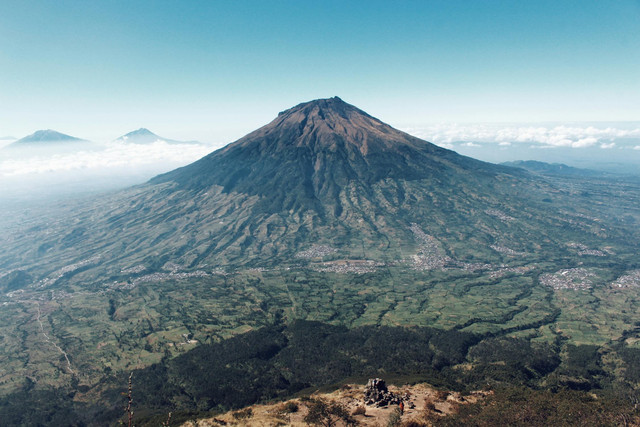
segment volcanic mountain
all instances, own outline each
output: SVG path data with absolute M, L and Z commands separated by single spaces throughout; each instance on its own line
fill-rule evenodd
M 393 183 L 402 204 L 404 197 L 401 183 L 419 180 L 440 181 L 446 182 L 459 172 L 493 176 L 497 173 L 517 174 L 514 170 L 472 160 L 397 130 L 338 98 L 334 97 L 304 103 L 280 113 L 275 120 L 232 144 L 207 156 L 191 165 L 153 179 L 152 183 L 172 181 L 178 183 L 178 188 L 198 191 L 211 186 L 221 186 L 226 193 L 240 193 L 260 196 L 259 204 L 267 212 L 284 212 L 300 209 L 312 209 L 323 218 L 327 215 L 339 218 L 350 203 L 340 195 L 354 184 L 362 196 L 370 194 L 374 184 L 385 181 Z
M 49 129 L 47 130 L 39 130 L 32 134 L 22 138 L 4 147 L 4 149 L 13 156 L 27 157 L 38 156 L 48 156 L 73 151 L 96 148 L 89 141 L 68 135 Z
M 68 135 L 49 129 L 45 130 L 39 130 L 32 134 L 24 137 L 13 143 L 13 144 L 17 145 L 30 144 L 63 143 L 70 143 L 87 142 L 85 140 Z
M 303 103 L 280 113 L 272 122 L 192 164 L 152 179 L 149 183 L 99 201 L 74 216 L 74 225 L 62 234 L 49 233 L 36 253 L 25 248 L 20 257 L 36 257 L 40 267 L 61 250 L 68 258 L 80 260 L 88 254 L 102 253 L 101 265 L 124 269 L 141 264 L 155 269 L 169 261 L 193 270 L 201 266 L 277 265 L 300 262 L 314 254 L 314 247 L 323 246 L 332 259 L 354 259 L 375 262 L 403 262 L 428 252 L 440 267 L 449 262 L 501 262 L 508 253 L 537 253 L 547 245 L 556 248 L 557 230 L 567 231 L 567 212 L 578 209 L 579 203 L 566 204 L 570 194 L 521 169 L 491 164 L 467 158 L 395 129 L 336 97 Z
M 149 144 L 153 143 L 157 141 L 163 141 L 170 144 L 181 144 L 186 142 L 181 141 L 177 141 L 159 136 L 156 134 L 145 128 L 141 128 L 134 131 L 128 133 L 116 139 L 115 141 L 120 142 L 124 142 L 136 144 Z

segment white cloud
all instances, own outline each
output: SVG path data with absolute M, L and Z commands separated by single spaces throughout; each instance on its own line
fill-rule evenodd
M 610 149 L 614 147 L 615 147 L 616 144 L 613 142 L 609 143 L 602 143 L 600 146 L 600 148 L 605 149 Z
M 482 145 L 472 142 L 465 142 L 467 143 L 463 143 L 462 145 L 468 147 L 479 147 Z
M 212 151 L 211 147 L 195 144 L 169 144 L 163 141 L 157 141 L 151 144 L 110 143 L 100 150 L 71 152 L 49 156 L 40 156 L 25 158 L 16 157 L 0 160 L 0 176 L 9 177 L 23 175 L 65 172 L 99 170 L 114 168 L 123 168 L 132 169 L 148 167 L 160 164 L 165 164 L 169 167 L 174 167 L 192 162 Z
M 599 139 L 595 137 L 590 136 L 588 137 L 581 138 L 576 141 L 572 141 L 571 143 L 571 147 L 579 148 L 584 147 L 590 147 L 596 144 L 599 140 Z
M 511 143 L 507 141 L 502 141 L 497 145 L 502 146 L 511 146 Z
M 586 148 L 599 145 L 605 149 L 616 140 L 622 138 L 640 138 L 640 127 L 634 127 L 626 129 L 609 126 L 605 127 L 559 125 L 555 126 L 481 125 L 438 124 L 422 128 L 407 129 L 409 133 L 432 142 L 436 144 L 449 147 L 453 144 L 462 142 L 466 147 L 468 143 L 491 143 L 505 146 L 509 144 L 526 143 L 552 147 Z

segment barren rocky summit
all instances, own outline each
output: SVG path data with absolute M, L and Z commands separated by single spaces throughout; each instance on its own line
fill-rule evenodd
M 390 417 L 398 410 L 400 401 L 404 402 L 404 410 L 400 418 L 402 422 L 414 421 L 420 425 L 430 425 L 428 420 L 434 417 L 441 417 L 456 411 L 459 406 L 477 402 L 492 393 L 479 390 L 463 397 L 460 393 L 437 390 L 426 384 L 395 386 L 388 386 L 382 379 L 370 379 L 366 385 L 348 384 L 331 393 L 316 393 L 306 398 L 299 398 L 277 403 L 251 406 L 237 411 L 231 411 L 215 417 L 184 423 L 183 427 L 243 426 L 250 427 L 284 426 L 301 427 L 311 425 L 304 420 L 309 411 L 309 406 L 316 400 L 339 404 L 345 408 L 359 426 L 375 427 L 387 425 Z M 395 403 L 380 405 L 378 403 L 388 400 L 392 395 Z M 367 404 L 375 395 L 382 400 Z M 336 420 L 336 426 L 347 425 L 343 420 Z M 287 412 L 294 407 L 298 408 L 293 412 Z

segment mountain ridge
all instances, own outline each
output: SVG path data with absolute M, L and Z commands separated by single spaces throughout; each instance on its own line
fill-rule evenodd
M 570 176 L 574 176 L 578 177 L 582 176 L 597 177 L 612 177 L 617 175 L 611 173 L 597 170 L 573 167 L 562 163 L 552 163 L 530 160 L 518 160 L 516 161 L 502 162 L 501 165 L 524 169 L 534 173 L 545 175 Z

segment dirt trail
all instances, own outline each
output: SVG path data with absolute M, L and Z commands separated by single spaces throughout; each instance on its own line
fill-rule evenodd
M 66 352 L 57 344 L 52 340 L 44 330 L 43 324 L 41 320 L 41 315 L 40 304 L 36 301 L 37 311 L 37 315 L 36 319 L 39 324 L 40 329 L 42 334 L 47 342 L 54 346 L 64 357 L 66 361 L 68 371 L 72 374 L 75 374 L 75 372 L 72 368 L 70 360 Z

